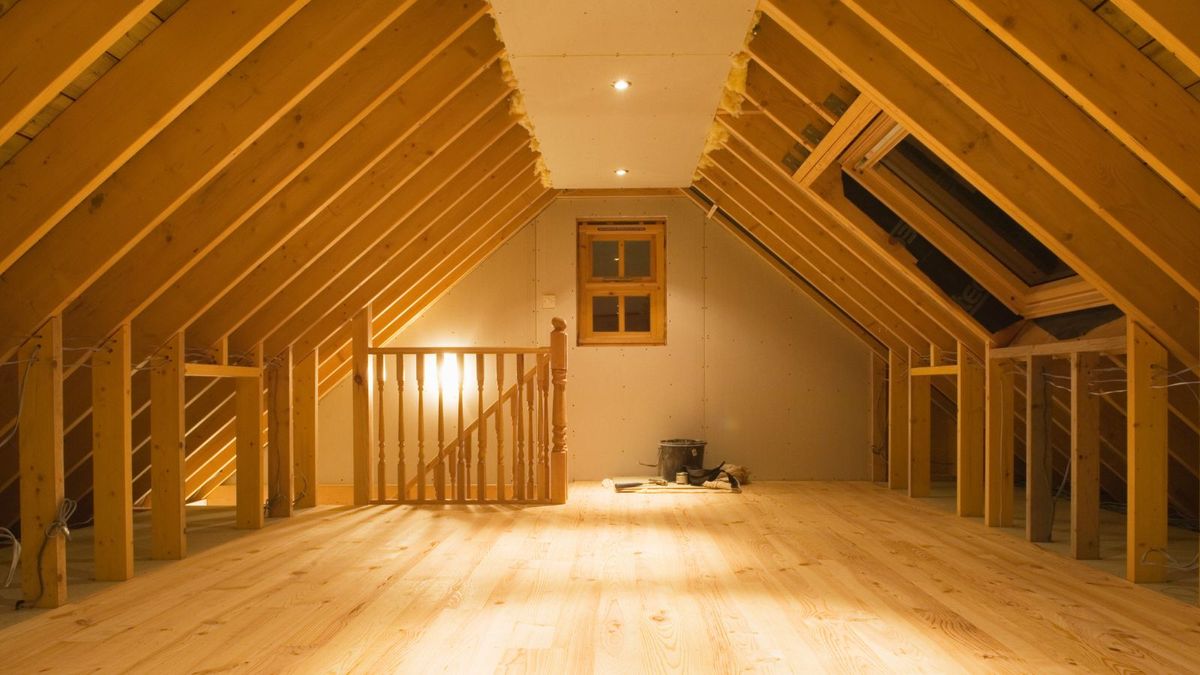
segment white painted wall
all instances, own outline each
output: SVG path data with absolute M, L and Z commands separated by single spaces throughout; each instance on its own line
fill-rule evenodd
M 417 319 L 394 343 L 411 346 L 448 345 L 529 346 L 547 344 L 552 316 L 563 316 L 572 334 L 575 323 L 575 227 L 577 218 L 661 217 L 667 218 L 667 345 L 654 347 L 578 347 L 572 339 L 568 355 L 568 443 L 572 478 L 583 480 L 650 472 L 637 463 L 655 461 L 659 438 L 688 437 L 707 439 L 706 464 L 722 460 L 745 464 L 761 479 L 867 479 L 868 456 L 869 351 L 792 284 L 686 198 L 561 198 Z M 320 483 L 351 483 L 350 438 L 350 393 L 347 380 L 320 402 Z M 556 295 L 555 309 L 541 309 L 542 295 Z

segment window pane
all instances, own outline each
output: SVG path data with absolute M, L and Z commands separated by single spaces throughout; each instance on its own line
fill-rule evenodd
M 624 298 L 625 310 L 625 331 L 630 332 L 650 332 L 650 296 L 628 296 Z
M 594 296 L 592 300 L 592 313 L 593 331 L 598 332 L 619 332 L 619 317 L 618 310 L 619 298 L 614 296 Z
M 650 240 L 627 240 L 625 244 L 625 278 L 645 278 L 651 276 L 651 263 Z
M 592 271 L 593 277 L 605 278 L 603 277 L 615 278 L 619 275 L 618 259 L 619 255 L 618 242 L 613 240 L 593 240 L 591 244 L 592 252 Z M 614 306 L 614 316 L 616 311 Z

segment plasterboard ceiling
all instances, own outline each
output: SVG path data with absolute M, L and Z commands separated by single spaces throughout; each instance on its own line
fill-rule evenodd
M 690 184 L 735 54 L 742 49 L 757 0 L 493 0 L 493 10 L 555 188 L 685 187 Z M 621 93 L 610 85 L 621 78 L 633 84 Z M 624 178 L 613 174 L 618 167 L 630 171 Z

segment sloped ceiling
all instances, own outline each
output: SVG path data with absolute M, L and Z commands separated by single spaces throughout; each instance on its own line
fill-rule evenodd
M 600 3 L 577 0 L 496 0 L 492 6 L 555 188 L 685 187 L 689 186 L 734 56 L 741 49 L 757 3 L 752 0 L 673 0 L 650 2 L 619 0 Z M 634 85 L 621 93 L 610 86 L 617 78 L 628 80 Z M 615 176 L 617 167 L 630 171 L 625 177 Z

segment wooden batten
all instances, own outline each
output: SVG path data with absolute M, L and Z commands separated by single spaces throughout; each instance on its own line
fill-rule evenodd
M 353 430 L 352 448 L 353 456 L 354 505 L 359 506 L 368 504 L 371 497 L 371 402 L 370 379 L 370 357 L 368 350 L 371 346 L 371 311 L 369 307 L 364 307 L 352 318 L 353 342 L 352 412 Z
M 67 600 L 66 525 L 60 516 L 64 495 L 62 353 L 62 335 L 61 318 L 55 315 L 19 348 L 18 365 L 21 369 L 18 453 L 20 472 L 21 556 L 23 602 L 38 607 L 48 608 L 61 606 Z
M 317 505 L 317 470 L 318 464 L 317 441 L 317 369 L 318 353 L 313 351 L 296 361 L 293 368 L 293 412 L 294 492 L 298 508 L 309 508 Z
M 153 494 L 151 513 L 152 545 L 151 556 L 155 559 L 181 559 L 187 555 L 184 471 L 185 426 L 184 421 L 184 335 L 175 334 L 152 358 L 151 383 L 151 479 Z
M 130 328 L 124 323 L 92 356 L 92 444 L 95 562 L 95 578 L 100 581 L 119 581 L 132 578 L 134 566 L 133 545 L 131 365 Z
M 1127 361 L 1127 476 L 1128 496 L 1126 566 L 1127 579 L 1134 582 L 1155 582 L 1164 580 L 1166 571 L 1164 554 L 1167 541 L 1167 401 L 1166 376 L 1168 372 L 1167 350 L 1138 323 L 1131 321 L 1127 324 L 1128 338 Z

